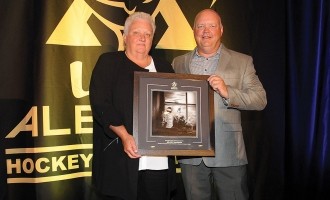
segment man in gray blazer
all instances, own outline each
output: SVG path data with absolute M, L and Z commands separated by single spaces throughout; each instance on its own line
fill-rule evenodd
M 182 170 L 182 175 L 186 196 L 188 200 L 208 200 L 216 198 L 222 200 L 247 200 L 249 196 L 247 184 L 247 171 L 246 166 L 248 162 L 243 138 L 241 122 L 241 115 L 240 110 L 263 110 L 267 104 L 266 93 L 257 75 L 253 64 L 252 57 L 227 49 L 221 42 L 221 37 L 223 33 L 223 28 L 219 14 L 211 9 L 201 10 L 196 16 L 193 29 L 197 47 L 192 51 L 186 54 L 174 58 L 172 65 L 176 73 L 182 73 L 210 75 L 208 82 L 215 92 L 214 99 L 215 121 L 215 157 L 182 157 L 178 159 Z

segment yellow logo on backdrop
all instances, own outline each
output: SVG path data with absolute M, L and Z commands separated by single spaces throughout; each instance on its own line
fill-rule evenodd
M 122 41 L 123 40 L 122 36 L 123 24 L 117 24 L 105 18 L 94 10 L 83 0 L 74 0 L 74 1 L 65 14 L 45 44 L 51 44 L 75 46 L 103 46 L 86 21 L 93 15 L 116 34 L 118 42 L 118 50 L 123 50 L 124 48 Z M 156 46 L 156 48 L 161 49 L 192 50 L 195 46 L 192 29 L 176 1 L 172 0 L 159 0 L 159 3 L 151 15 L 155 18 L 160 13 L 168 25 L 167 29 Z M 128 14 L 132 13 L 137 9 L 128 10 L 123 2 L 107 0 L 99 0 L 95 3 L 100 3 L 112 7 L 121 8 Z M 146 4 L 152 2 L 152 0 L 147 0 L 142 3 Z M 210 6 L 211 6 L 217 1 L 213 0 Z
M 56 181 L 91 176 L 92 144 L 75 144 L 71 145 L 67 145 L 40 147 L 24 148 L 9 148 L 5 150 L 5 154 L 9 157 L 6 160 L 8 178 L 7 179 L 7 183 L 38 183 Z M 14 138 L 21 134 L 25 134 L 22 132 L 30 132 L 32 137 L 36 137 L 43 136 L 47 137 L 52 136 L 57 136 L 70 135 L 73 131 L 69 128 L 51 128 L 50 119 L 50 113 L 49 106 L 42 106 L 42 120 L 38 118 L 38 107 L 33 106 L 23 119 L 21 121 L 5 138 Z M 89 105 L 75 105 L 75 134 L 88 134 L 92 133 L 92 129 L 91 124 L 92 120 L 92 116 L 85 114 L 90 113 L 91 109 Z M 38 125 L 39 121 L 42 121 L 43 132 L 42 132 L 41 136 L 38 131 Z
M 75 145 L 71 145 L 47 147 L 31 148 L 24 148 L 6 149 L 5 154 L 14 156 L 10 159 L 6 159 L 7 169 L 7 174 L 14 177 L 7 178 L 7 183 L 39 183 L 71 179 L 75 178 L 91 176 L 90 167 L 91 167 L 92 153 L 89 153 L 92 148 L 92 144 L 79 144 Z M 79 171 L 79 168 L 89 169 L 83 172 Z M 80 152 L 83 150 L 87 150 L 85 153 L 77 153 L 76 150 Z M 55 173 L 60 171 L 65 173 L 63 174 L 59 175 Z M 30 176 L 28 175 L 39 174 L 39 177 Z M 13 157 L 17 155 L 21 155 L 18 159 Z

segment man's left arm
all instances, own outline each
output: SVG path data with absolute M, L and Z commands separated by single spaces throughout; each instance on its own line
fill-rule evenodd
M 241 88 L 237 88 L 227 84 L 228 98 L 228 107 L 231 107 L 242 110 L 263 110 L 267 104 L 266 92 L 256 73 L 253 63 L 252 57 L 248 57 L 241 67 L 246 70 L 241 70 L 242 76 Z

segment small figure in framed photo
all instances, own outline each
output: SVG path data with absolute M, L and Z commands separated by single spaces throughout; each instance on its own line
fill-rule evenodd
M 163 113 L 164 115 L 163 119 L 165 126 L 165 128 L 171 128 L 173 127 L 174 117 L 173 112 L 172 114 L 172 109 L 171 107 L 167 107 L 165 112 Z

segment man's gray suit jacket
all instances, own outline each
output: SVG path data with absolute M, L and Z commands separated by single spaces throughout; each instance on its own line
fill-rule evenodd
M 179 163 L 197 165 L 201 163 L 202 158 L 207 167 L 224 167 L 244 165 L 248 163 L 246 153 L 241 124 L 241 115 L 240 110 L 263 110 L 267 104 L 266 93 L 256 73 L 253 63 L 252 57 L 244 54 L 233 51 L 222 45 L 221 49 L 219 62 L 215 74 L 223 78 L 228 89 L 229 98 L 227 102 L 218 94 L 214 92 L 215 126 L 215 157 L 179 157 Z M 191 73 L 189 67 L 196 48 L 195 50 L 183 55 L 174 58 L 172 65 L 176 73 Z

